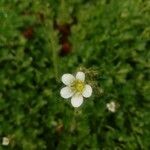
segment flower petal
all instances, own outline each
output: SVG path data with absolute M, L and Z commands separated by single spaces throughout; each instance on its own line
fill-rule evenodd
M 83 96 L 78 94 L 76 94 L 72 97 L 71 102 L 72 106 L 75 107 L 79 107 L 83 102 Z
M 87 98 L 88 96 L 89 98 L 92 94 L 92 87 L 91 86 L 86 84 L 85 87 L 84 91 L 83 91 L 82 95 Z
M 69 97 L 73 96 L 74 93 L 73 92 L 70 87 L 66 86 L 67 87 L 62 88 L 60 92 L 61 97 L 65 98 L 66 99 L 71 98 Z
M 65 74 L 61 77 L 63 78 L 61 79 L 64 84 L 66 85 L 70 85 L 75 79 L 75 77 L 71 74 Z
M 76 79 L 80 80 L 84 82 L 85 78 L 85 73 L 81 72 L 77 72 L 76 77 Z

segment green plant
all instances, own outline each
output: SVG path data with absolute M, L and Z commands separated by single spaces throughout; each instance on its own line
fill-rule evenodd
M 150 64 L 149 60 L 150 56 L 150 4 L 149 0 L 97 0 L 90 1 L 80 0 L 57 1 L 51 0 L 22 1 L 16 0 L 1 0 L 0 3 L 0 90 L 0 138 L 7 137 L 10 139 L 10 143 L 7 147 L 0 144 L 0 149 L 25 150 L 56 150 L 141 150 L 147 150 L 150 148 L 149 139 L 149 121 L 150 75 Z M 87 73 L 95 88 L 93 92 L 93 97 L 88 100 L 77 110 L 71 107 L 69 102 L 62 100 L 60 93 L 61 86 L 60 81 L 60 77 L 65 73 L 74 73 L 79 66 Z M 112 100 L 116 101 L 120 106 L 115 113 L 108 112 L 105 105 Z M 59 55 L 61 50 L 63 50 L 64 56 Z

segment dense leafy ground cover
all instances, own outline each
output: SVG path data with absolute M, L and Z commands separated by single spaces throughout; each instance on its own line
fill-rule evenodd
M 9 146 L 4 146 L 0 143 L 0 149 L 17 150 L 146 150 L 150 149 L 149 139 L 150 123 L 149 115 L 150 84 L 150 0 L 63 0 L 59 1 L 55 0 L 0 0 L 0 139 L 7 136 L 10 140 Z M 80 108 L 75 109 L 71 106 L 70 101 L 64 100 L 60 95 L 60 90 L 62 86 L 60 79 L 63 73 L 74 73 L 79 69 L 83 70 L 86 74 L 87 79 L 94 89 L 92 97 L 84 101 L 84 103 Z M 106 104 L 111 101 L 115 101 L 119 106 L 114 114 L 106 109 Z

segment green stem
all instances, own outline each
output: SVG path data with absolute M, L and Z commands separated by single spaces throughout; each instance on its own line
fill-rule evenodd
M 52 58 L 54 70 L 55 78 L 57 82 L 59 80 L 58 75 L 58 62 L 56 50 L 54 40 L 53 42 L 52 36 L 50 36 L 50 40 L 52 51 Z M 54 36 L 53 35 L 53 37 L 54 37 Z
M 54 73 L 56 81 L 59 81 L 58 73 L 59 75 L 58 70 L 58 66 L 57 51 L 57 46 L 55 42 L 56 38 L 56 36 L 53 30 L 53 24 L 52 26 L 51 22 L 47 21 L 45 24 L 45 27 L 46 31 L 45 29 L 46 33 L 45 31 L 46 35 L 47 35 L 47 30 L 52 29 L 50 30 L 51 32 L 52 33 L 48 34 L 48 40 L 49 44 L 48 48 L 52 50 L 52 60 L 54 69 Z

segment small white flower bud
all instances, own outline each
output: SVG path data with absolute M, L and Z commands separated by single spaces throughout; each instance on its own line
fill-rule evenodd
M 112 102 L 106 104 L 106 106 L 109 111 L 114 113 L 115 111 L 116 113 L 116 107 L 117 109 L 116 103 L 114 101 L 110 101 Z
M 9 138 L 5 137 L 3 137 L 2 141 L 2 145 L 6 146 L 9 145 L 9 141 L 10 143 Z

